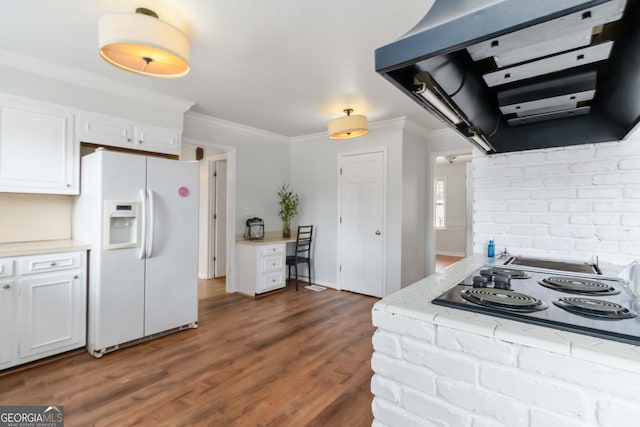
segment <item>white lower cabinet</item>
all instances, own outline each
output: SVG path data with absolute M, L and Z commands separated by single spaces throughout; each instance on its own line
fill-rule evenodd
M 6 368 L 85 346 L 86 340 L 86 251 L 46 254 L 12 258 L 12 262 L 16 267 L 14 277 L 0 279 L 0 320 L 0 369 Z M 0 264 L 8 259 L 2 257 Z
M 11 279 L 0 279 L 0 370 L 10 366 L 15 354 L 15 340 L 8 339 L 14 332 L 14 312 L 16 285 Z
M 238 276 L 238 290 L 243 293 L 250 295 L 255 295 L 282 288 L 286 285 L 286 265 L 285 261 L 286 253 L 286 243 L 274 244 L 238 243 L 237 248 Z

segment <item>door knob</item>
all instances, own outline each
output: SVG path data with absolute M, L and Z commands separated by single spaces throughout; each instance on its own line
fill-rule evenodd
M 10 285 L 9 284 L 5 284 L 3 287 L 3 289 L 7 290 L 5 289 L 10 289 Z
M 375 233 L 375 235 L 381 235 L 381 231 L 380 230 L 376 230 Z

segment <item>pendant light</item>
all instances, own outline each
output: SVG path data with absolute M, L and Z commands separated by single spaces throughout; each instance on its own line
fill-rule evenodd
M 368 133 L 368 124 L 366 116 L 362 115 L 351 115 L 354 109 L 345 109 L 344 112 L 348 115 L 333 120 L 328 123 L 328 131 L 330 139 L 341 140 L 358 137 Z
M 116 13 L 103 16 L 98 21 L 100 54 L 103 59 L 115 66 L 131 72 L 148 76 L 169 78 L 185 76 L 189 71 L 189 41 L 186 35 L 177 28 L 159 19 L 157 14 L 151 10 L 144 8 L 138 8 L 135 13 Z

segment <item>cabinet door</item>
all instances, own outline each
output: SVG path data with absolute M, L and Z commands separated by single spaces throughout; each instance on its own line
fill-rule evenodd
M 79 194 L 79 146 L 74 137 L 73 113 L 67 110 L 45 107 L 38 104 L 19 103 L 0 99 L 0 191 L 7 192 L 64 194 Z
M 176 130 L 148 125 L 135 125 L 136 145 L 136 149 L 149 151 L 160 152 L 170 154 L 179 154 L 180 150 L 180 132 Z
M 7 368 L 14 357 L 15 349 L 16 334 L 14 330 L 14 310 L 15 302 L 14 298 L 15 290 L 15 285 L 12 280 L 0 280 L 0 369 Z
M 19 306 L 18 323 L 20 328 L 19 349 L 19 358 L 24 359 L 33 359 L 84 346 L 85 322 L 85 297 L 84 274 L 79 270 L 64 272 L 31 276 L 20 279 L 18 296 Z
M 134 148 L 133 134 L 134 130 L 134 125 L 131 121 L 95 114 L 80 114 L 77 119 L 78 123 L 77 128 L 77 133 L 79 141 L 89 143 L 120 147 L 125 148 Z

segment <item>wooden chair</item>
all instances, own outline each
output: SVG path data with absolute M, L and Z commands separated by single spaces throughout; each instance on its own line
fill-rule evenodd
M 291 268 L 294 267 L 295 271 L 296 291 L 298 291 L 298 277 L 309 278 L 309 284 L 312 284 L 311 249 L 312 245 L 313 225 L 309 225 L 307 226 L 299 226 L 297 232 L 297 236 L 294 255 L 288 255 L 286 258 L 286 264 L 288 267 L 288 279 L 291 280 Z M 299 276 L 298 271 L 298 264 L 306 262 L 309 275 L 307 276 Z

